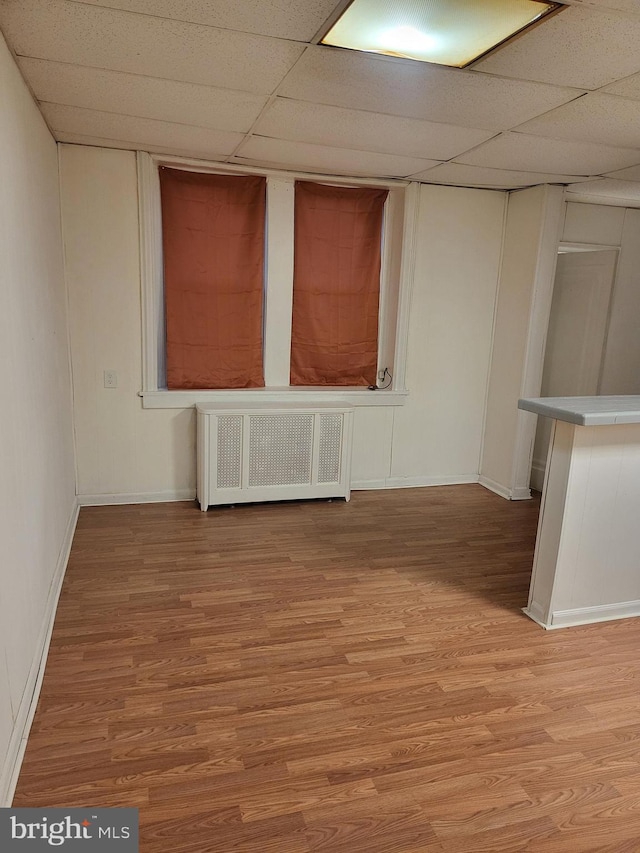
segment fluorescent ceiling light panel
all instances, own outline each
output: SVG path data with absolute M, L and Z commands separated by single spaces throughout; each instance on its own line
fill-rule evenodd
M 384 54 L 455 67 L 464 67 L 510 37 L 559 7 L 558 3 L 539 0 L 354 0 L 321 41 L 322 44 Z

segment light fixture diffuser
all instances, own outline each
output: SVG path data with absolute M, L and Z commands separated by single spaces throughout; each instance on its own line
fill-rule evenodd
M 322 44 L 384 54 L 455 67 L 464 67 L 510 37 L 562 5 L 541 0 L 354 0 L 321 40 Z

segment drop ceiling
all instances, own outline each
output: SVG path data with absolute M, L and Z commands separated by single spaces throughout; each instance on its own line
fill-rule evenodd
M 303 172 L 406 178 L 432 183 L 504 189 L 547 183 L 566 184 L 575 197 L 640 207 L 640 0 L 573 0 L 560 13 L 463 70 L 318 45 L 318 39 L 344 3 L 334 0 L 77 0 L 0 0 L 0 27 L 57 141 L 143 150 L 230 163 L 290 168 Z

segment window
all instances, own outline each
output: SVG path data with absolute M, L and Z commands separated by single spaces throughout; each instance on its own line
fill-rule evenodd
M 266 179 L 258 176 L 235 176 L 197 173 L 161 166 L 159 175 L 161 196 L 166 346 L 166 383 L 168 389 L 231 389 L 263 386 L 262 329 Z
M 298 181 L 295 185 L 295 232 L 291 362 L 291 385 L 373 386 L 377 383 L 379 301 L 383 212 L 388 193 L 385 189 L 362 187 L 341 187 Z
M 301 175 L 256 168 L 249 170 L 223 164 L 208 164 L 171 157 L 158 157 L 138 152 L 143 320 L 143 406 L 157 408 L 183 408 L 199 401 L 228 402 L 234 399 L 307 402 L 323 399 L 331 388 L 332 397 L 358 405 L 401 405 L 406 394 L 404 384 L 409 287 L 412 278 L 413 248 L 419 186 L 402 181 L 384 181 Z M 168 172 L 179 170 L 184 175 L 210 175 L 214 184 L 221 178 L 233 181 L 239 177 L 266 182 L 266 218 L 262 318 L 263 387 L 259 387 L 262 377 L 238 380 L 234 389 L 227 378 L 215 381 L 215 387 L 203 390 L 200 378 L 184 384 L 174 381 L 172 353 L 174 318 L 165 315 L 165 299 L 163 279 L 163 231 L 159 170 Z M 368 373 L 359 380 L 336 388 L 329 376 L 323 382 L 292 379 L 290 374 L 294 305 L 294 236 L 296 180 L 331 188 L 364 188 L 377 199 L 382 226 L 377 228 L 381 272 L 376 324 L 370 321 L 375 318 L 375 302 L 368 305 L 369 328 L 377 325 L 377 351 L 368 363 Z M 393 387 L 374 395 L 364 387 L 364 380 L 381 375 L 385 369 L 394 377 Z M 208 357 L 213 364 L 221 362 L 214 346 Z M 169 365 L 164 329 L 168 329 Z M 179 266 L 181 262 L 177 256 L 168 262 Z M 185 300 L 184 292 L 177 301 Z

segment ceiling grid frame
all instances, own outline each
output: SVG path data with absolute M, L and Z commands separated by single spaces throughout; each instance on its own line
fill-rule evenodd
M 223 0 L 4 0 L 0 5 L 0 27 L 57 141 L 99 145 L 236 164 L 326 174 L 343 174 L 509 190 L 543 183 L 566 183 L 569 197 L 620 198 L 629 206 L 640 205 L 640 54 L 617 48 L 620 38 L 635 44 L 640 36 L 640 4 L 635 0 L 567 0 L 566 9 L 461 70 L 316 44 L 349 0 L 312 0 L 302 6 L 292 0 L 248 0 L 231 6 Z M 555 50 L 560 37 L 565 50 Z

